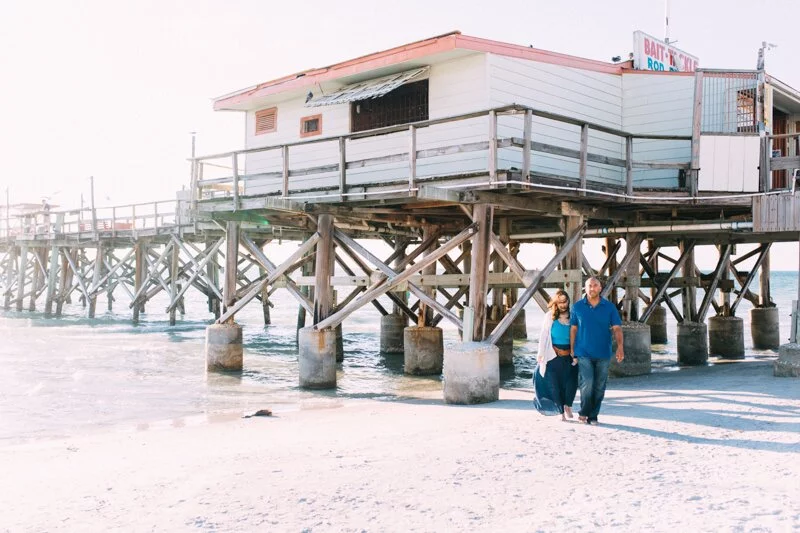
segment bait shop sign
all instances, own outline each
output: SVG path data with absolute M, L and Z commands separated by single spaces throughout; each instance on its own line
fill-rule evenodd
M 698 67 L 698 58 L 640 31 L 635 31 L 634 36 L 634 69 L 641 70 L 683 72 L 694 72 Z

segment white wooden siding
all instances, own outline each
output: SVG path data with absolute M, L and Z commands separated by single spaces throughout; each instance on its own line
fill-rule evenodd
M 700 166 L 698 190 L 705 191 L 757 192 L 759 187 L 759 164 L 760 144 L 758 135 L 710 135 L 702 134 L 700 142 L 699 162 Z
M 491 106 L 500 106 L 514 103 L 619 129 L 622 127 L 622 90 L 620 76 L 509 57 L 488 54 L 488 59 Z M 572 149 L 580 149 L 580 127 L 534 117 L 532 132 L 533 140 Z M 530 165 L 533 172 L 578 178 L 578 161 L 573 159 L 533 152 Z M 624 142 L 618 137 L 592 131 L 589 140 L 589 149 L 592 153 L 618 158 L 624 155 Z M 587 169 L 587 178 L 592 181 L 621 184 L 625 178 L 621 168 L 589 163 Z M 523 119 L 519 116 L 501 118 L 498 124 L 498 137 L 523 137 Z M 522 167 L 522 152 L 517 149 L 502 149 L 498 155 L 500 168 Z
M 694 87 L 694 77 L 686 76 L 636 73 L 622 75 L 623 99 L 623 130 L 637 134 L 692 135 Z M 633 157 L 635 161 L 685 163 L 691 161 L 691 141 L 634 140 Z M 678 170 L 634 170 L 634 185 L 640 187 L 676 187 L 678 183 Z
M 429 115 L 431 119 L 451 116 L 488 108 L 485 54 L 475 54 L 466 57 L 432 65 L 429 74 Z M 275 133 L 254 136 L 254 110 L 247 113 L 247 147 L 252 148 L 300 141 L 300 117 L 322 112 L 323 137 L 343 135 L 350 132 L 350 104 L 345 104 L 308 109 L 304 105 L 304 97 L 278 103 L 278 127 Z M 486 140 L 488 135 L 488 120 L 481 118 L 419 129 L 417 133 L 417 150 Z M 407 153 L 409 144 L 408 132 L 402 132 L 381 136 L 347 141 L 346 154 L 348 162 L 387 155 Z M 276 150 L 248 155 L 246 164 L 247 182 L 245 194 L 262 194 L 280 191 L 281 179 L 258 178 L 259 173 L 280 172 L 282 168 L 281 153 Z M 417 171 L 419 177 L 483 170 L 487 168 L 487 152 L 482 151 L 418 160 Z M 334 141 L 290 148 L 290 168 L 294 170 L 325 165 L 338 164 L 338 142 Z M 360 184 L 394 180 L 407 180 L 409 163 L 401 162 L 351 169 L 347 173 L 347 184 L 355 186 Z M 338 173 L 331 173 L 291 177 L 290 190 L 338 185 Z

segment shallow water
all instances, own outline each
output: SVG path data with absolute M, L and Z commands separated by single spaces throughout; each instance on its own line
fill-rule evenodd
M 213 320 L 201 295 L 189 291 L 186 304 L 187 314 L 173 327 L 168 326 L 164 298 L 151 300 L 139 326 L 132 325 L 127 299 L 121 297 L 113 312 L 105 312 L 106 301 L 98 298 L 96 320 L 84 319 L 85 311 L 79 304 L 66 305 L 63 318 L 45 318 L 41 312 L 0 312 L 0 443 L 40 437 L 52 437 L 111 427 L 123 429 L 179 425 L 225 413 L 243 412 L 268 407 L 278 412 L 336 402 L 337 398 L 379 398 L 388 400 L 441 390 L 440 377 L 410 377 L 403 375 L 403 356 L 378 354 L 380 314 L 369 304 L 349 317 L 344 326 L 345 361 L 339 366 L 336 391 L 314 392 L 299 390 L 295 337 L 297 303 L 283 290 L 273 296 L 272 325 L 264 326 L 259 304 L 249 305 L 236 318 L 244 327 L 245 368 L 241 374 L 206 374 L 203 348 L 205 327 Z M 515 341 L 515 365 L 501 372 L 502 387 L 530 388 L 542 313 L 534 303 L 526 308 L 529 341 Z M 780 309 L 782 339 L 789 335 L 791 301 L 796 297 L 796 272 L 772 272 L 772 296 Z M 653 345 L 653 371 L 678 371 L 675 349 L 676 322 L 668 316 L 668 345 Z M 774 356 L 774 352 L 753 350 L 749 332 L 749 302 L 743 302 L 738 313 L 744 320 L 746 354 L 750 358 Z M 445 345 L 458 342 L 457 329 L 443 321 Z

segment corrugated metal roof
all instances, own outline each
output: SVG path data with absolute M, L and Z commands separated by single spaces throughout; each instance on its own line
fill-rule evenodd
M 428 71 L 430 67 L 419 68 L 375 79 L 346 86 L 333 93 L 313 98 L 306 103 L 306 107 L 315 107 L 345 103 L 362 100 L 378 98 L 419 77 Z

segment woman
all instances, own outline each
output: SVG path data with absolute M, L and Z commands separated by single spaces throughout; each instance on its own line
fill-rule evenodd
M 573 417 L 571 406 L 576 395 L 578 379 L 577 360 L 571 354 L 569 337 L 570 327 L 570 298 L 564 290 L 558 290 L 550 302 L 544 318 L 540 335 L 537 359 L 538 367 L 534 375 L 535 398 L 534 403 L 536 409 L 541 413 L 547 415 L 561 414 L 563 421 Z

